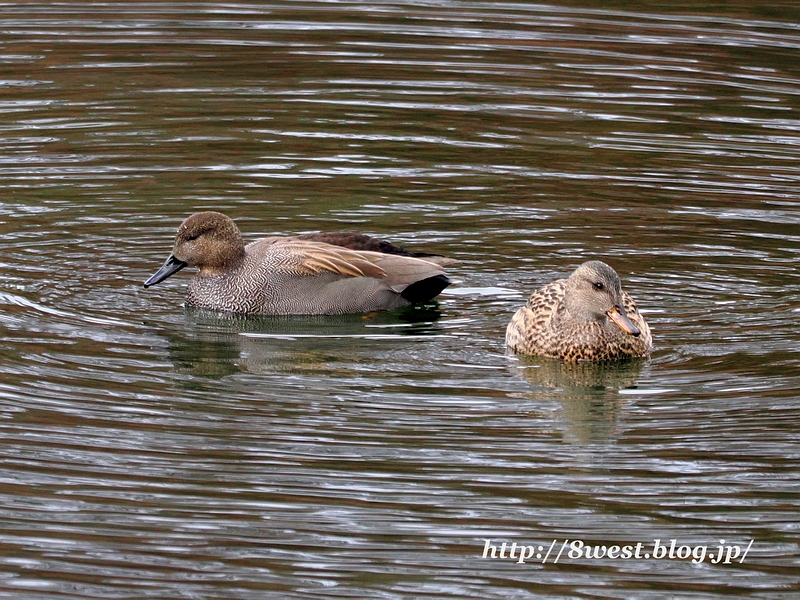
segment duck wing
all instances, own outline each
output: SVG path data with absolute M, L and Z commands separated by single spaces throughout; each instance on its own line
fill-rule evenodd
M 402 295 L 411 302 L 425 301 L 435 296 L 451 283 L 441 264 L 422 258 L 364 252 L 359 254 L 368 254 L 370 259 L 375 260 L 375 264 L 386 273 L 385 284 L 394 291 Z
M 288 238 L 269 238 L 254 243 L 248 246 L 248 251 L 257 254 L 265 253 L 269 255 L 269 262 L 274 271 L 297 276 L 317 276 L 325 272 L 343 277 L 367 277 L 384 280 L 387 273 L 368 256 L 375 253 L 360 253 L 326 243 Z
M 552 319 L 559 309 L 563 309 L 563 299 L 565 291 L 565 279 L 551 282 L 533 292 L 524 306 L 518 309 L 507 326 L 506 335 L 506 344 L 514 351 L 529 354 L 552 355 L 557 341 L 556 332 L 553 328 Z
M 249 244 L 248 252 L 258 254 L 264 252 L 270 255 L 269 262 L 275 271 L 298 276 L 317 276 L 328 273 L 342 277 L 364 277 L 381 280 L 383 285 L 401 294 L 407 287 L 419 281 L 438 276 L 444 276 L 444 271 L 441 265 L 426 258 L 419 258 L 396 254 L 386 254 L 370 251 L 356 251 L 326 243 L 296 238 L 270 239 Z
M 561 279 L 547 284 L 532 293 L 527 302 L 526 307 L 535 317 L 537 322 L 543 323 L 549 320 L 551 316 L 561 308 L 563 308 L 563 301 L 565 293 L 565 280 Z
M 303 234 L 295 237 L 294 239 L 321 242 L 357 251 L 366 251 L 389 255 L 394 255 L 418 258 L 444 266 L 459 261 L 439 255 L 419 252 L 413 252 L 387 241 L 364 234 L 349 232 L 317 232 L 319 233 Z

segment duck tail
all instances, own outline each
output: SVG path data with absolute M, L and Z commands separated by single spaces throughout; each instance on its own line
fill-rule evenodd
M 415 282 L 407 286 L 401 293 L 402 297 L 411 303 L 421 303 L 429 301 L 441 293 L 447 287 L 451 284 L 451 280 L 445 275 L 439 274 Z

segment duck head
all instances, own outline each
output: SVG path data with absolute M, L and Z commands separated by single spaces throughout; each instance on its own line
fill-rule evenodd
M 171 254 L 160 269 L 143 283 L 145 288 L 161 282 L 185 267 L 199 267 L 201 276 L 211 277 L 221 274 L 237 266 L 244 257 L 244 245 L 240 232 L 234 222 L 223 214 L 212 211 L 206 211 L 193 214 L 182 223 L 178 229 L 174 246 Z
M 565 302 L 567 311 L 575 318 L 587 322 L 598 321 L 604 323 L 609 319 L 626 334 L 634 336 L 640 336 L 640 330 L 629 319 L 623 307 L 623 297 L 620 278 L 613 268 L 601 261 L 588 261 L 579 266 L 566 281 Z

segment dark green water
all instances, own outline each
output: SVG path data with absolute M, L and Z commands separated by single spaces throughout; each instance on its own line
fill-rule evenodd
M 800 592 L 800 443 L 800 280 L 800 192 L 800 14 L 792 4 L 753 8 L 745 1 L 682 3 L 309 2 L 258 3 L 7 3 L 0 10 L 0 598 L 720 598 L 796 598 Z M 248 241 L 276 233 L 354 229 L 460 259 L 451 272 L 460 281 L 426 310 L 338 318 L 236 319 L 182 308 L 185 274 L 145 291 L 140 285 L 166 258 L 178 223 L 201 208 L 220 210 L 235 218 Z M 624 365 L 571 367 L 504 354 L 505 323 L 533 289 L 598 256 L 613 265 L 651 325 L 657 347 L 650 361 Z M 675 539 L 677 548 L 707 548 L 707 558 L 621 558 L 553 557 L 565 543 L 653 547 Z M 528 561 L 483 557 L 486 540 L 544 549 Z M 747 556 L 712 564 L 721 539 Z

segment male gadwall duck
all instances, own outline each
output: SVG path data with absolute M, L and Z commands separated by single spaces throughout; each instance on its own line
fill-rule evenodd
M 414 254 L 387 242 L 359 234 L 333 233 L 309 234 L 291 237 L 270 237 L 244 245 L 239 229 L 231 219 L 221 213 L 209 211 L 193 214 L 180 225 L 172 253 L 161 268 L 144 283 L 145 288 L 158 283 L 187 266 L 199 268 L 199 273 L 190 281 L 187 291 L 187 304 L 212 310 L 269 315 L 308 315 L 356 313 L 392 309 L 432 299 L 451 283 L 441 266 L 455 261 L 441 256 Z
M 506 344 L 512 350 L 518 353 L 556 358 L 569 362 L 584 361 L 602 361 L 647 356 L 652 348 L 652 337 L 649 327 L 639 312 L 633 299 L 622 290 L 619 276 L 609 265 L 600 261 L 588 261 L 579 266 L 567 279 L 560 279 L 546 285 L 532 294 L 527 303 L 515 313 L 506 330 Z

